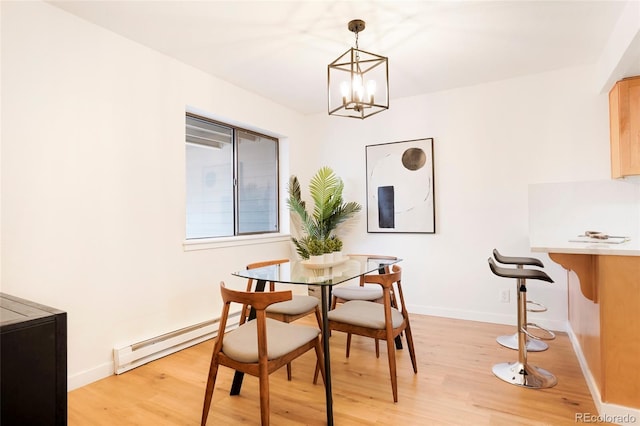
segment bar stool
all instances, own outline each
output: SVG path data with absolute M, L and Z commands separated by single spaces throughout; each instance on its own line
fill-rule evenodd
M 503 264 L 517 265 L 517 269 L 523 269 L 524 265 L 531 266 L 545 267 L 539 259 L 530 257 L 516 257 L 504 256 L 499 253 L 497 249 L 493 249 L 494 258 L 499 262 Z M 503 335 L 496 338 L 497 342 L 501 345 L 510 349 L 518 350 L 518 332 L 511 335 Z M 539 313 L 548 311 L 546 307 L 534 301 L 526 300 L 527 307 L 523 313 L 524 321 L 523 319 L 525 330 L 528 324 L 527 319 L 527 312 Z M 528 352 L 539 352 L 548 349 L 548 344 L 541 340 L 537 339 L 531 339 L 526 337 L 526 347 Z M 519 292 L 519 284 L 518 282 L 516 291 Z M 538 329 L 540 327 L 534 324 Z M 528 307 L 532 305 L 536 307 Z
M 488 261 L 491 271 L 497 276 L 517 279 L 518 283 L 518 350 L 519 356 L 517 362 L 507 362 L 494 365 L 492 369 L 493 373 L 499 378 L 511 384 L 528 388 L 539 389 L 552 387 L 557 384 L 557 380 L 555 376 L 549 372 L 541 368 L 527 364 L 527 357 L 526 336 L 536 339 L 541 338 L 533 335 L 527 330 L 523 315 L 526 310 L 526 279 L 535 279 L 545 281 L 552 283 L 553 281 L 545 272 L 535 269 L 518 269 L 498 267 L 491 257 Z M 541 327 L 535 326 L 548 333 L 554 339 L 553 333 Z

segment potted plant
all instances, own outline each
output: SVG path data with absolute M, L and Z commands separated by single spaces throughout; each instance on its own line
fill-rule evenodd
M 298 238 L 292 237 L 297 253 L 304 259 L 308 259 L 310 254 L 308 245 L 314 238 L 322 242 L 335 236 L 331 234 L 336 230 L 337 226 L 353 216 L 361 210 L 361 205 L 355 202 L 344 202 L 342 194 L 344 187 L 344 183 L 334 172 L 331 168 L 324 166 L 318 170 L 309 182 L 309 192 L 313 202 L 313 210 L 308 213 L 306 203 L 301 196 L 301 187 L 298 179 L 294 174 L 289 181 L 289 196 L 287 200 L 287 204 L 290 210 L 295 213 L 294 217 L 298 223 L 302 237 Z

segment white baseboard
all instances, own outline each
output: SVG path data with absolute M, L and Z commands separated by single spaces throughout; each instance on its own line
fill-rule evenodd
M 67 387 L 69 392 L 76 389 L 113 375 L 114 367 L 113 361 L 111 361 L 100 365 L 88 370 L 73 374 L 68 376 Z
M 423 315 L 429 315 L 448 318 L 484 322 L 516 326 L 517 317 L 515 312 L 511 315 L 474 311 L 425 306 L 407 305 L 407 310 L 411 313 Z M 567 331 L 568 323 L 566 320 L 559 320 L 536 318 L 535 322 L 541 326 L 550 330 L 563 332 Z

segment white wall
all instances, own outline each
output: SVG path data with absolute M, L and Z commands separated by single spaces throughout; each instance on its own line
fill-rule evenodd
M 61 309 L 68 312 L 68 353 L 69 387 L 73 388 L 112 373 L 112 349 L 116 344 L 133 342 L 216 317 L 220 312 L 218 282 L 222 280 L 245 287 L 229 274 L 267 256 L 288 256 L 290 248 L 286 240 L 281 243 L 184 252 L 185 221 L 184 116 L 186 107 L 255 126 L 258 130 L 283 136 L 283 150 L 295 162 L 300 151 L 296 144 L 307 143 L 301 122 L 301 116 L 95 26 L 42 2 L 2 2 L 2 291 Z M 283 176 L 289 176 L 288 160 L 283 165 Z
M 560 183 L 534 184 L 529 186 L 529 229 L 531 246 L 541 248 L 572 248 L 577 246 L 568 240 L 574 239 L 588 230 L 595 230 L 613 236 L 629 237 L 631 241 L 624 244 L 604 244 L 605 250 L 640 250 L 640 182 L 624 179 L 607 179 L 609 180 Z
M 493 276 L 487 264 L 493 248 L 498 248 L 502 254 L 541 257 L 556 284 L 531 283 L 529 297 L 550 307 L 547 313 L 530 317 L 554 329 L 564 329 L 566 322 L 566 273 L 543 254 L 530 252 L 528 234 L 528 185 L 537 182 L 573 181 L 607 179 L 609 174 L 608 103 L 606 94 L 598 94 L 594 87 L 593 68 L 575 68 L 392 101 L 389 110 L 362 121 L 317 115 L 314 120 L 314 132 L 326 149 L 322 161 L 332 165 L 345 180 L 349 197 L 365 204 L 365 145 L 429 137 L 434 137 L 435 166 L 436 234 L 367 234 L 365 215 L 345 240 L 345 250 L 395 254 L 403 258 L 405 288 L 411 311 L 420 313 L 515 324 L 515 282 Z M 499 303 L 498 293 L 503 288 L 511 289 L 511 304 Z

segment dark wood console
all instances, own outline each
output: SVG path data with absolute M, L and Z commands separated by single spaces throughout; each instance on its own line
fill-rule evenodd
M 67 335 L 66 312 L 2 293 L 0 293 L 0 424 L 9 426 L 14 425 L 67 425 Z

